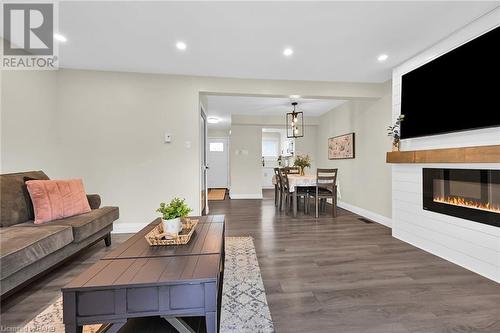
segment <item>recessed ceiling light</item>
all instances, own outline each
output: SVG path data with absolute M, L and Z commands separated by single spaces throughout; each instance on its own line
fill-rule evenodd
M 298 99 L 302 96 L 298 95 L 290 95 L 289 98 L 292 99 Z
M 207 120 L 207 122 L 211 124 L 215 124 L 219 122 L 220 121 L 219 118 L 213 117 L 208 117 Z
M 288 57 L 292 55 L 293 54 L 293 50 L 290 48 L 285 48 L 283 52 L 283 56 L 284 55 Z
M 186 43 L 180 41 L 176 43 L 176 48 L 180 50 L 185 50 L 187 47 Z
M 53 36 L 55 40 L 56 40 L 63 43 L 67 41 L 67 38 L 64 36 L 58 33 L 55 33 Z
M 388 59 L 388 55 L 386 54 L 382 54 L 378 56 L 377 59 L 379 62 L 383 62 L 387 60 Z

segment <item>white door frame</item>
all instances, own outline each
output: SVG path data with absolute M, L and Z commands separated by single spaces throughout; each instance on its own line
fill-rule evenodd
M 201 148 L 200 157 L 200 204 L 202 199 L 201 197 L 203 192 L 205 193 L 204 204 L 205 208 L 203 211 L 203 206 L 200 207 L 200 215 L 209 215 L 208 195 L 207 172 L 208 166 L 206 165 L 207 161 L 207 152 L 208 130 L 207 115 L 204 107 L 202 103 L 199 103 L 200 107 L 200 117 L 204 120 L 203 122 L 204 126 L 200 126 L 200 150 Z M 202 146 L 204 142 L 204 147 Z

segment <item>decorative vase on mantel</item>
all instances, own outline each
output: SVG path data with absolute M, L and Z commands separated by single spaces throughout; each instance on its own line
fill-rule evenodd
M 304 167 L 300 167 L 300 176 L 304 176 L 305 174 L 304 168 L 305 169 Z
M 392 150 L 393 152 L 397 152 L 400 151 L 400 141 L 393 141 L 392 146 Z

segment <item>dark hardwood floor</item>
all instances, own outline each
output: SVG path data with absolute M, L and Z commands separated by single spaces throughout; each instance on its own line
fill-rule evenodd
M 106 248 L 103 241 L 99 242 L 93 246 L 83 251 L 68 261 L 18 292 L 14 294 L 1 303 L 0 312 L 0 332 L 17 332 L 12 328 L 21 328 L 28 322 L 44 309 L 54 302 L 58 298 L 62 296 L 60 289 L 77 276 L 119 245 L 130 237 L 132 234 L 112 234 L 112 245 Z
M 300 213 L 296 219 L 275 210 L 272 191 L 266 191 L 264 200 L 230 200 L 210 202 L 210 214 L 226 214 L 228 236 L 253 236 L 269 304 L 277 332 L 379 332 L 383 333 L 398 332 L 500 332 L 500 285 L 494 282 L 391 237 L 390 229 L 375 223 L 368 224 L 358 220 L 358 216 L 344 210 L 339 210 L 339 216 L 334 219 L 328 213 L 317 219 Z M 110 250 L 100 243 L 4 302 L 1 309 L 1 326 L 6 327 L 18 327 L 28 321 L 57 298 L 61 287 Z M 113 248 L 130 236 L 113 234 Z
M 500 285 L 465 269 L 396 239 L 391 236 L 391 230 L 377 223 L 368 224 L 359 220 L 359 216 L 340 209 L 338 217 L 332 219 L 329 212 L 319 219 L 299 213 L 296 219 L 283 213 L 277 215 L 271 191 L 265 191 L 266 200 L 230 200 L 210 202 L 210 214 L 226 214 L 227 236 L 251 235 L 254 239 L 272 317 L 278 332 L 385 332 L 500 332 Z

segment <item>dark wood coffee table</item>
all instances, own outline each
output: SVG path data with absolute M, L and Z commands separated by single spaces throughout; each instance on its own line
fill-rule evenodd
M 150 247 L 143 237 L 162 220 L 155 220 L 63 288 L 63 319 L 67 333 L 82 332 L 82 325 L 104 323 L 108 333 L 118 332 L 129 318 L 155 316 L 160 316 L 166 319 L 177 329 L 182 332 L 193 331 L 182 321 L 181 317 L 204 316 L 206 323 L 206 331 L 211 333 L 219 330 L 224 264 L 224 216 L 214 216 L 196 217 L 200 221 L 189 243 L 185 245 Z

